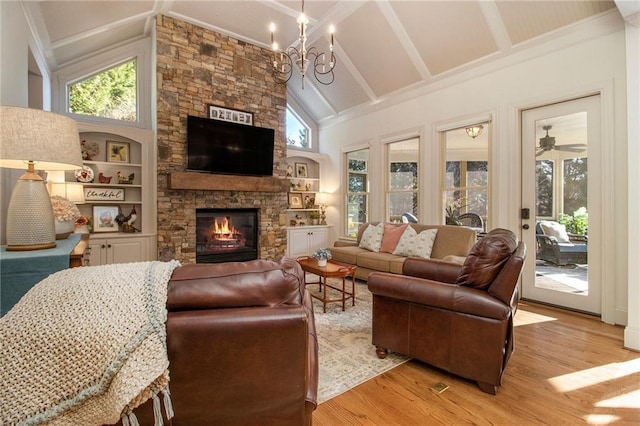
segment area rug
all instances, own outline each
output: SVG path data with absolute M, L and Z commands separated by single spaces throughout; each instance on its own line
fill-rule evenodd
M 391 353 L 384 359 L 378 359 L 371 341 L 372 296 L 365 283 L 357 280 L 356 289 L 356 303 L 353 307 L 349 299 L 343 313 L 341 301 L 327 304 L 327 312 L 323 314 L 322 303 L 314 297 L 314 308 L 318 342 L 319 346 L 319 376 L 318 403 L 324 402 L 349 390 L 358 385 L 407 361 L 409 358 Z M 318 295 L 318 285 L 313 284 L 306 286 L 312 294 Z M 341 284 L 341 280 L 330 279 L 329 283 L 333 285 Z M 318 281 L 316 276 L 307 274 L 308 281 Z M 337 297 L 335 292 L 330 290 L 331 299 Z M 348 289 L 352 282 L 348 279 Z

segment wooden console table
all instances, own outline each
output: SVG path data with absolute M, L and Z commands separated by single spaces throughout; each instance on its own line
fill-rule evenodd
M 71 234 L 68 239 L 56 241 L 57 247 L 43 250 L 25 251 L 6 251 L 6 247 L 0 248 L 0 317 L 5 314 L 37 283 L 48 276 L 58 271 L 72 267 L 83 266 L 83 256 L 88 246 L 89 234 Z

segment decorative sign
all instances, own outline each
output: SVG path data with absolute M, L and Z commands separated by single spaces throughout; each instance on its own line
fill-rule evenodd
M 238 110 L 231 109 L 209 104 L 208 107 L 209 118 L 219 120 L 232 122 L 242 124 L 249 125 L 253 125 L 253 114 L 249 112 Z
M 94 188 L 84 187 L 84 197 L 86 201 L 124 201 L 125 197 L 124 190 L 119 188 Z

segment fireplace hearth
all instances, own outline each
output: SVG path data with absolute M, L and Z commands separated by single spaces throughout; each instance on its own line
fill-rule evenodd
M 258 259 L 258 209 L 228 209 L 196 209 L 196 263 L 215 263 L 235 261 L 245 261 Z

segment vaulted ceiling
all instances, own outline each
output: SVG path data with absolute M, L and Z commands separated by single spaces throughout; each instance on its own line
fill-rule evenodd
M 310 18 L 308 44 L 326 52 L 329 44 L 328 25 L 335 24 L 335 50 L 337 58 L 334 83 L 325 87 L 308 77 L 303 91 L 299 75 L 296 71 L 288 83 L 288 92 L 316 122 L 322 122 L 349 112 L 428 85 L 451 76 L 533 47 L 603 14 L 618 13 L 614 1 L 525 1 L 521 0 L 419 1 L 384 0 L 378 1 L 328 0 L 306 0 L 305 12 Z M 156 14 L 165 14 L 266 48 L 270 48 L 269 25 L 273 21 L 277 25 L 276 39 L 280 46 L 297 45 L 297 20 L 302 2 L 283 0 L 233 0 L 189 1 L 185 0 L 125 1 L 71 1 L 41 0 L 22 3 L 43 50 L 50 69 L 54 71 L 64 66 L 131 41 L 147 37 L 151 34 Z

